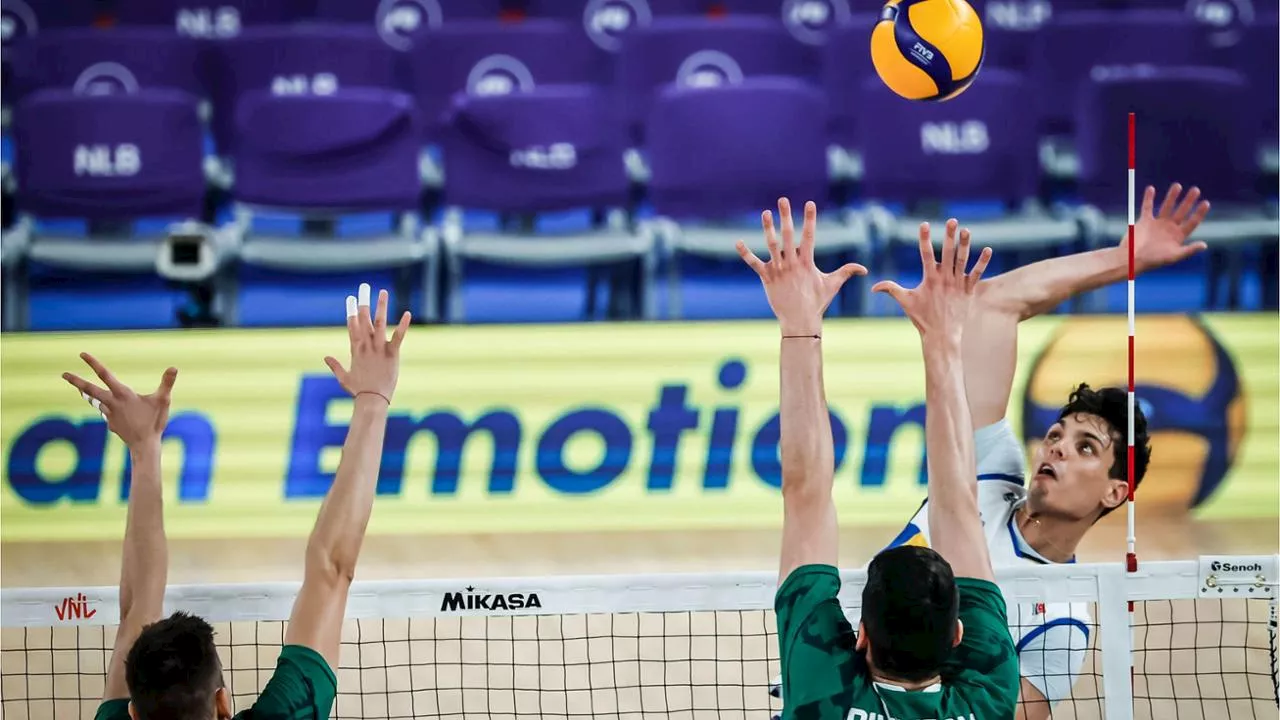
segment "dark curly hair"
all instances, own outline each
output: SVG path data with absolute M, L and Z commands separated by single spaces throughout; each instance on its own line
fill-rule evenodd
M 1128 482 L 1127 453 L 1121 448 L 1127 448 L 1128 404 L 1128 390 L 1115 387 L 1107 387 L 1095 390 L 1086 383 L 1082 383 L 1073 390 L 1058 416 L 1059 422 L 1067 417 L 1082 414 L 1098 416 L 1105 422 L 1114 441 L 1114 461 L 1108 477 Z M 1134 476 L 1133 481 L 1135 492 L 1144 477 L 1150 460 L 1151 452 L 1146 418 L 1140 407 L 1135 404 L 1134 413 Z M 1099 517 L 1103 517 L 1118 508 L 1105 508 Z
M 217 691 L 223 686 L 222 670 L 215 643 L 213 627 L 202 618 L 182 612 L 176 612 L 171 616 L 145 627 L 126 657 L 126 680 L 132 703 L 140 720 L 207 720 L 213 708 Z

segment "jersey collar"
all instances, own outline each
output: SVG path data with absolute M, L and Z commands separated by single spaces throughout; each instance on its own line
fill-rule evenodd
M 1028 559 L 1040 564 L 1058 564 L 1046 558 L 1033 548 L 1030 544 L 1026 542 L 1016 522 L 1017 512 L 1025 502 L 1025 498 L 1013 506 L 1013 511 L 1009 517 L 1007 526 L 1014 552 L 1019 558 Z M 1063 564 L 1073 564 L 1078 561 L 1074 555 Z

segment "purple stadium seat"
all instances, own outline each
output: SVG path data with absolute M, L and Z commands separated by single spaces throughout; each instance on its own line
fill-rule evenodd
M 234 147 L 233 119 L 240 96 L 262 89 L 281 96 L 331 94 L 346 88 L 364 87 L 394 89 L 399 85 L 398 56 L 369 28 L 346 26 L 303 25 L 247 29 L 238 36 L 212 47 L 210 84 L 214 107 L 212 129 L 220 154 L 230 154 Z
M 3 94 L 3 103 L 6 108 L 20 101 L 22 91 L 16 82 L 22 72 L 14 67 L 14 63 L 21 63 L 21 57 L 13 55 L 26 41 L 52 29 L 71 28 L 85 28 L 92 25 L 97 9 L 94 0 L 6 0 L 0 7 L 0 89 Z
M 1215 307 L 1221 276 L 1225 270 L 1228 307 L 1238 307 L 1244 260 L 1238 250 L 1243 245 L 1273 250 L 1280 239 L 1280 222 L 1273 204 L 1266 204 L 1256 188 L 1256 134 L 1250 131 L 1249 96 L 1254 92 L 1239 73 L 1219 68 L 1174 68 L 1101 79 L 1090 83 L 1081 92 L 1076 121 L 1081 163 L 1082 196 L 1096 209 L 1090 224 L 1097 242 L 1111 244 L 1125 231 L 1127 216 L 1127 154 L 1127 113 L 1133 111 L 1136 117 L 1135 189 L 1139 196 L 1145 186 L 1154 185 L 1160 193 L 1173 181 L 1197 186 L 1214 207 L 1195 237 L 1209 244 L 1208 306 Z M 1264 303 L 1274 298 L 1275 278 L 1261 271 L 1263 291 L 1271 290 Z
M 236 181 L 233 196 L 243 238 L 238 255 L 244 265 L 293 272 L 352 272 L 364 269 L 410 268 L 419 271 L 424 290 L 422 307 L 414 314 L 427 321 L 435 317 L 436 240 L 422 230 L 416 209 L 421 188 L 418 174 L 419 120 L 411 95 L 387 89 L 342 88 L 330 94 L 280 95 L 260 89 L 245 94 L 238 105 L 234 126 L 238 139 L 234 154 Z M 323 236 L 318 238 L 274 235 L 254 228 L 253 218 L 296 214 L 315 221 L 335 221 L 342 216 L 361 212 L 390 212 L 397 222 L 384 232 L 358 237 Z
M 17 157 L 19 223 L 5 232 L 5 327 L 20 329 L 29 327 L 27 263 L 32 263 L 74 273 L 154 273 L 161 238 L 135 236 L 132 221 L 153 218 L 192 220 L 200 217 L 205 190 L 201 150 L 201 129 L 195 97 L 175 90 L 142 90 L 136 93 L 101 96 L 80 95 L 68 90 L 50 89 L 30 95 L 16 108 L 14 127 Z M 93 233 L 67 232 L 38 221 L 65 219 L 88 220 Z
M 1038 142 L 1033 118 L 1023 109 L 1028 103 L 1028 82 L 1024 75 L 993 69 L 984 69 L 975 83 L 961 95 L 944 103 L 920 103 L 901 100 L 874 78 L 864 82 L 860 101 L 864 114 L 859 124 L 863 161 L 862 188 L 872 202 L 870 212 L 875 227 L 888 243 L 915 244 L 920 221 L 939 222 L 932 207 L 994 200 L 1001 211 L 979 215 L 977 206 L 961 211 L 949 206 L 945 214 L 957 214 L 981 244 L 1015 249 L 1052 246 L 1080 241 L 1079 225 L 1074 218 L 1053 216 L 1033 206 L 1038 187 Z M 904 206 L 904 211 L 890 213 L 884 204 Z
M 569 23 L 552 20 L 530 20 L 517 24 L 477 21 L 465 21 L 448 25 L 429 33 L 427 41 L 416 45 L 411 55 L 414 96 L 424 119 L 424 127 L 428 140 L 434 140 L 442 129 L 455 94 L 498 95 L 531 90 L 542 85 L 590 83 L 598 78 L 598 54 L 582 32 Z
M 196 42 L 165 30 L 146 28 L 118 28 L 109 31 L 85 29 L 45 32 L 25 43 L 15 56 L 15 80 L 23 93 L 54 88 L 74 90 L 78 94 L 97 95 L 131 93 L 146 89 L 177 89 L 198 97 L 205 95 L 200 70 L 201 50 Z
M 1248 105 L 1246 112 L 1260 124 L 1260 137 L 1265 145 L 1275 147 L 1277 135 L 1277 117 L 1280 113 L 1279 94 L 1274 90 L 1280 86 L 1280 64 L 1276 61 L 1280 54 L 1280 29 L 1277 22 L 1277 15 L 1273 12 L 1267 16 L 1258 18 L 1243 28 L 1240 41 L 1226 50 L 1230 67 L 1243 74 L 1249 82 Z
M 878 13 L 883 3 L 872 0 L 728 0 L 722 4 L 729 16 L 754 15 L 781 21 L 796 40 L 807 45 L 820 46 L 826 44 L 827 36 L 834 28 L 848 23 L 855 13 Z
M 811 77 L 815 69 L 810 49 L 795 41 L 777 20 L 759 17 L 715 19 L 662 19 L 627 35 L 618 60 L 616 81 L 617 105 L 624 120 L 638 139 L 643 133 L 643 124 L 656 93 L 671 82 L 684 87 L 705 87 L 737 84 L 750 77 L 767 76 Z
M 621 47 L 623 35 L 636 28 L 648 25 L 654 18 L 702 15 L 706 10 L 707 0 L 529 0 L 529 16 L 570 21 L 581 28 L 595 44 L 603 50 L 616 54 Z
M 935 199 L 959 200 L 994 199 L 1015 202 L 1037 194 L 1037 139 L 1033 120 L 1024 110 L 1030 89 L 1023 75 L 997 70 L 982 70 L 980 77 L 965 93 L 945 103 L 922 103 L 903 101 L 875 78 L 863 81 L 858 103 L 864 113 L 858 125 L 864 161 L 863 187 L 869 198 L 898 203 Z
M 533 213 L 585 207 L 602 208 L 625 206 L 630 188 L 623 169 L 624 136 L 610 121 L 607 106 L 597 89 L 585 85 L 551 86 L 526 93 L 494 96 L 459 96 L 441 147 L 450 169 L 445 186 L 445 200 L 452 206 L 487 209 L 512 213 Z
M 64 90 L 48 90 L 32 95 L 18 107 L 15 118 L 15 135 L 18 156 L 17 169 L 22 209 L 37 216 L 112 221 L 151 216 L 199 217 L 205 187 L 201 163 L 201 137 L 195 97 L 171 90 L 143 90 L 129 95 L 87 96 Z
M 678 256 L 689 255 L 726 260 L 736 258 L 735 241 L 745 237 L 758 252 L 766 252 L 758 232 L 744 231 L 739 222 L 742 217 L 758 217 L 759 211 L 775 207 L 779 196 L 791 198 L 797 213 L 810 198 L 821 205 L 827 196 L 826 101 L 820 89 L 796 78 L 750 78 L 741 83 L 707 88 L 689 88 L 670 83 L 660 91 L 648 117 L 646 147 L 652 174 L 649 191 L 654 210 L 661 218 L 665 244 L 673 256 L 669 265 L 672 273 L 679 273 Z M 850 252 L 864 248 L 867 237 L 860 227 L 822 223 L 823 249 L 830 252 Z M 675 317 L 681 315 L 680 278 L 671 277 L 669 311 Z
M 1127 208 L 1127 113 L 1136 113 L 1136 183 L 1139 188 L 1150 185 L 1162 188 L 1175 181 L 1198 186 L 1215 205 L 1230 206 L 1258 202 L 1254 186 L 1254 135 L 1248 132 L 1247 102 L 1250 90 L 1241 74 L 1218 68 L 1169 68 L 1109 76 L 1088 82 L 1080 94 L 1075 117 L 1077 145 L 1081 156 L 1081 191 L 1085 200 L 1107 212 L 1119 214 Z
M 629 230 L 625 215 L 630 186 L 623 160 L 624 132 L 612 119 L 605 93 L 591 85 L 546 86 L 523 93 L 483 96 L 458 95 L 441 147 L 447 168 L 444 193 L 449 208 L 485 210 L 517 216 L 576 209 L 591 209 L 609 217 L 604 226 L 570 234 L 546 234 L 521 231 L 465 232 L 456 212 L 446 212 L 445 237 L 450 283 L 450 316 L 463 319 L 463 266 L 466 260 L 530 267 L 590 267 L 636 261 L 642 267 L 641 305 L 651 301 L 652 237 Z
M 117 22 L 122 25 L 160 26 L 169 28 L 184 36 L 202 39 L 223 39 L 236 36 L 247 28 L 293 22 L 306 18 L 308 0 L 114 0 L 114 9 Z
M 408 50 L 422 33 L 438 29 L 445 23 L 457 20 L 497 20 L 502 9 L 502 0 L 316 0 L 316 14 L 318 20 L 332 22 L 355 23 L 371 23 L 381 37 L 391 46 L 399 50 Z
M 1031 76 L 1036 86 L 1055 90 L 1038 94 L 1042 128 L 1049 134 L 1069 133 L 1078 89 L 1086 80 L 1137 66 L 1158 67 L 1208 64 L 1207 46 L 1202 29 L 1184 13 L 1176 11 L 1135 11 L 1118 12 L 1063 12 L 1055 16 L 1037 36 L 1030 60 Z
M 856 15 L 848 22 L 833 29 L 823 51 L 823 69 L 822 82 L 829 104 L 829 140 L 833 145 L 848 150 L 854 149 L 857 142 L 856 125 L 861 112 L 858 96 L 863 81 L 876 76 L 870 56 L 870 35 L 878 16 L 869 14 Z

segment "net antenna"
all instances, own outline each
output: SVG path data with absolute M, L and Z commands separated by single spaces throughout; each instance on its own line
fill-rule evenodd
M 1137 573 L 1135 514 L 1135 412 L 1136 396 L 1135 377 L 1135 329 L 1136 323 L 1135 300 L 1135 244 L 1136 136 L 1136 114 L 1132 111 L 1128 115 L 1128 170 L 1127 177 L 1128 199 L 1127 254 L 1127 317 L 1128 321 L 1127 376 L 1128 389 L 1127 398 L 1127 501 L 1126 568 L 1129 573 Z M 1127 603 L 1133 642 L 1137 642 L 1136 633 L 1135 603 L 1131 600 Z M 1130 684 L 1134 682 L 1134 658 L 1130 654 Z

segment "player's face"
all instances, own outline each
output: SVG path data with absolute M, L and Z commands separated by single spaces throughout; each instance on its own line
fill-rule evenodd
M 1102 505 L 1114 505 L 1124 499 L 1126 484 L 1109 476 L 1116 458 L 1117 440 L 1105 420 L 1095 415 L 1081 414 L 1067 417 L 1050 427 L 1033 456 L 1028 502 L 1028 508 L 1032 513 L 1077 520 L 1093 517 Z

